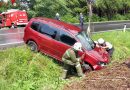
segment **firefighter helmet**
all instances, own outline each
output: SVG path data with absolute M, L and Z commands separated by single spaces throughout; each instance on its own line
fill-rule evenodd
M 99 44 L 102 44 L 106 41 L 102 38 L 99 38 L 98 41 Z
M 77 50 L 82 51 L 82 44 L 80 42 L 76 42 L 73 47 L 76 51 Z

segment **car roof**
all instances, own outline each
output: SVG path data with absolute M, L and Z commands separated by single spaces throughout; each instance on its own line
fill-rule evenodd
M 66 23 L 62 21 L 60 21 L 53 19 L 40 17 L 33 18 L 34 22 L 36 20 L 40 21 L 45 22 L 50 25 L 50 24 L 55 27 L 59 28 L 63 30 L 63 29 L 73 34 L 76 34 L 80 32 L 81 31 L 80 28 L 74 25 Z M 35 20 L 34 21 L 34 19 L 35 19 Z

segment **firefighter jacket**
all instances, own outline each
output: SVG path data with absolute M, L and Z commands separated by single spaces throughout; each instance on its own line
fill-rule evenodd
M 63 54 L 62 59 L 65 64 L 74 65 L 76 65 L 74 64 L 80 61 L 80 58 L 76 58 L 78 57 L 77 53 L 79 52 L 75 52 L 73 48 L 69 48 L 71 49 L 65 50 L 67 51 Z

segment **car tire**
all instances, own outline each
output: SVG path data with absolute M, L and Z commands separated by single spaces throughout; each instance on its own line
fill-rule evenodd
M 17 28 L 17 26 L 13 23 L 12 22 L 11 28 Z
M 33 41 L 28 41 L 27 45 L 29 46 L 31 51 L 36 52 L 38 52 L 38 48 L 37 44 Z
M 11 28 L 15 28 L 15 25 L 13 24 L 12 23 Z
M 88 63 L 84 63 L 82 66 L 84 73 L 88 73 L 94 70 L 92 68 Z

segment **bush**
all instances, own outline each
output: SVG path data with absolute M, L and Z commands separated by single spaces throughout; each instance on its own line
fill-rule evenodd
M 130 20 L 130 14 L 123 15 L 126 17 L 126 20 Z
M 79 23 L 78 17 L 74 17 L 70 14 L 68 14 L 66 15 L 62 17 L 61 16 L 61 20 L 66 22 L 73 23 Z
M 94 14 L 93 13 L 92 20 L 94 22 L 100 21 L 100 17 L 98 15 Z
M 123 15 L 117 14 L 113 16 L 112 19 L 113 20 L 126 20 L 126 17 Z

